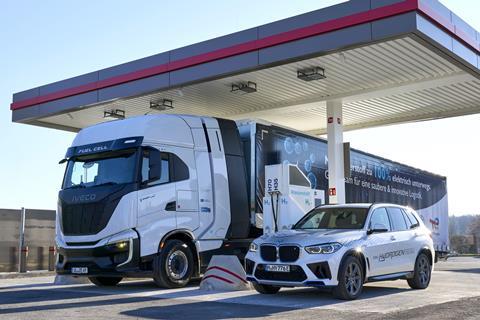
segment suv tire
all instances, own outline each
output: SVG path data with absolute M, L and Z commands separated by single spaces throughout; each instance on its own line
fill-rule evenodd
M 167 240 L 162 250 L 155 257 L 153 261 L 153 271 L 154 275 L 153 279 L 157 286 L 164 288 L 180 288 L 187 285 L 191 279 L 194 269 L 194 262 L 192 250 L 190 248 L 186 243 L 180 240 Z
M 413 289 L 426 289 L 430 283 L 431 275 L 431 267 L 430 260 L 426 253 L 421 252 L 416 259 L 413 277 L 407 280 L 409 286 Z
M 339 269 L 338 278 L 339 284 L 333 289 L 333 293 L 336 298 L 344 300 L 353 300 L 359 297 L 362 292 L 364 280 L 363 269 L 362 265 L 360 261 L 357 257 L 353 256 L 348 256 L 342 263 Z

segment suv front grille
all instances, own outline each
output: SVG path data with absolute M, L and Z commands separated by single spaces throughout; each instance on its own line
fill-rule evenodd
M 273 245 L 261 245 L 260 250 L 260 254 L 263 260 L 266 261 L 273 262 L 277 261 L 277 249 L 278 251 L 278 257 L 281 262 L 294 262 L 298 260 L 300 252 L 300 247 L 293 245 L 282 245 L 278 247 Z

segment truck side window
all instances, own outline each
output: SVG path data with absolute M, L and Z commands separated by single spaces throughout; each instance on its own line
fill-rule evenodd
M 391 220 L 392 222 L 394 232 L 395 231 L 401 231 L 408 230 L 407 224 L 404 218 L 404 216 L 401 209 L 399 208 L 392 207 L 387 209 Z
M 177 181 L 188 180 L 189 178 L 189 171 L 188 167 L 178 156 L 174 154 L 170 154 L 171 166 L 172 164 L 173 170 L 173 181 Z
M 378 208 L 373 212 L 371 217 L 369 227 L 370 229 L 375 227 L 375 225 L 382 225 L 386 227 L 388 231 L 391 231 L 390 222 L 389 217 L 385 208 Z
M 166 153 L 160 153 L 161 159 L 162 159 L 161 164 L 161 175 L 159 180 L 149 182 L 148 185 L 149 186 L 170 182 L 170 166 L 169 155 Z M 142 166 L 142 183 L 148 182 L 149 172 L 149 164 L 151 155 L 148 149 L 143 151 Z

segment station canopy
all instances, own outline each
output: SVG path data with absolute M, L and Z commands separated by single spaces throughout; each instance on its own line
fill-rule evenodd
M 437 0 L 353 0 L 340 4 L 149 57 L 14 94 L 11 106 L 13 121 L 73 131 L 111 119 L 146 114 L 177 113 L 215 116 L 237 120 L 244 119 L 261 119 L 312 134 L 326 133 L 326 100 L 339 100 L 343 101 L 343 122 L 345 130 L 480 113 L 480 34 Z

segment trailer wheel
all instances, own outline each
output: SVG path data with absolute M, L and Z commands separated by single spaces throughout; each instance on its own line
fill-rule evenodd
M 90 282 L 91 282 L 97 286 L 101 287 L 106 286 L 116 286 L 122 279 L 122 277 L 89 277 Z
M 154 258 L 153 265 L 154 280 L 157 286 L 164 288 L 181 288 L 188 284 L 192 276 L 194 268 L 194 263 L 192 251 L 187 244 L 180 240 L 167 240 L 164 247 L 158 255 Z
M 353 300 L 359 297 L 362 292 L 364 282 L 362 265 L 360 261 L 357 257 L 353 256 L 348 256 L 342 264 L 340 265 L 338 278 L 339 284 L 333 289 L 333 293 L 336 298 L 344 300 Z
M 423 289 L 427 288 L 430 282 L 431 276 L 431 270 L 432 270 L 429 257 L 422 251 L 418 256 L 415 263 L 414 274 L 412 278 L 407 280 L 409 286 L 413 289 Z
M 281 288 L 282 287 L 270 285 L 264 285 L 256 283 L 253 283 L 253 286 L 256 291 L 262 294 L 276 294 Z

